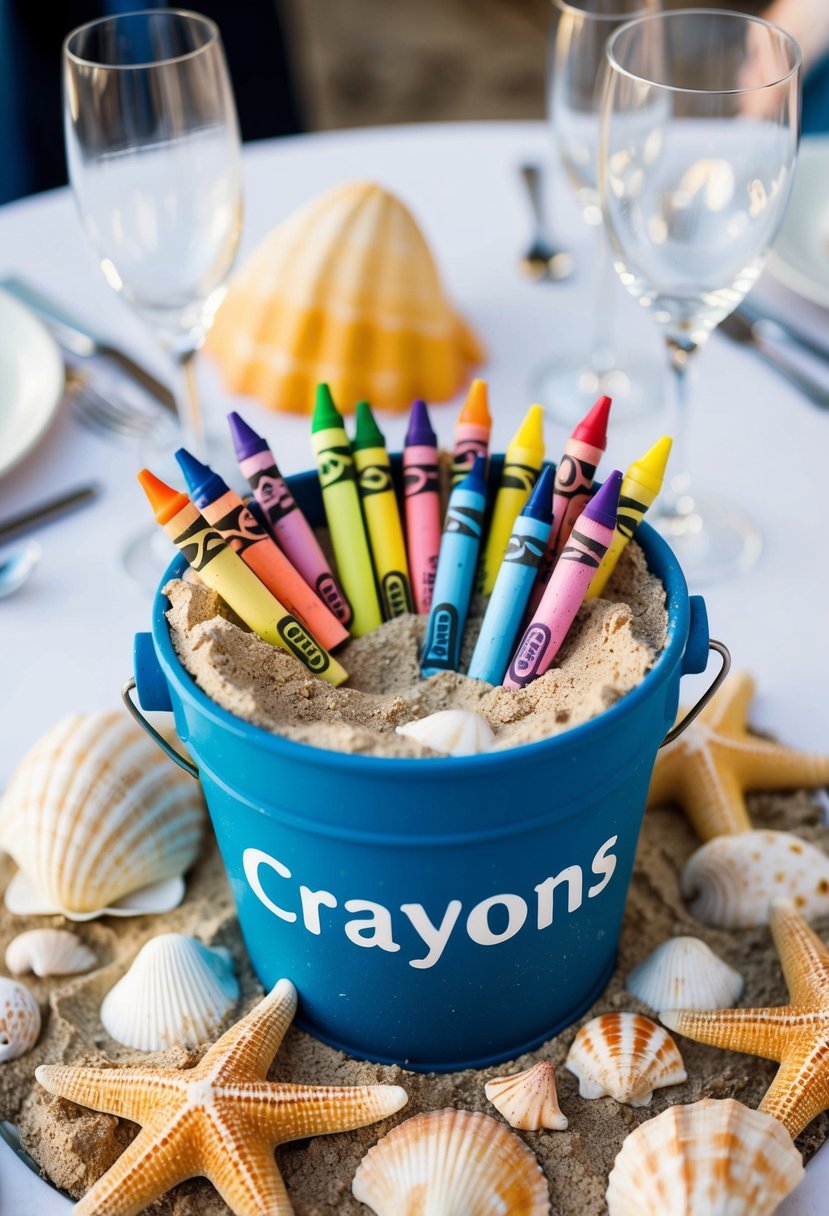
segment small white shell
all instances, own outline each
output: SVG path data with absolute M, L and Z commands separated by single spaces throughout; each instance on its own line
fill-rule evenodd
M 609 1096 L 622 1103 L 637 1107 L 649 1105 L 655 1089 L 682 1083 L 688 1079 L 679 1050 L 665 1029 L 642 1015 L 629 1012 L 606 1014 L 593 1018 L 580 1029 L 570 1048 L 565 1065 L 578 1078 L 580 1097 L 591 1099 Z
M 723 835 L 708 841 L 691 856 L 681 875 L 681 892 L 693 915 L 704 923 L 726 929 L 744 928 L 767 924 L 770 903 L 775 898 L 789 898 L 802 916 L 812 919 L 829 914 L 829 858 L 816 846 L 792 834 L 784 832 L 752 830 L 736 835 Z
M 24 1055 L 34 1047 L 39 1036 L 41 1025 L 41 1018 L 39 1006 L 29 990 L 22 983 L 0 976 L 0 1062 L 12 1060 Z
M 629 973 L 626 983 L 626 990 L 659 1014 L 667 1009 L 680 1009 L 709 1010 L 730 1007 L 735 1004 L 743 991 L 744 981 L 740 973 L 723 961 L 701 939 L 690 936 L 679 936 L 663 943 L 654 950 Z
M 96 956 L 74 933 L 59 929 L 33 929 L 19 935 L 10 941 L 5 954 L 6 967 L 14 976 L 32 973 L 40 977 L 81 973 L 87 971 L 96 965 Z
M 437 752 L 454 756 L 464 756 L 482 753 L 492 749 L 495 737 L 486 719 L 471 711 L 456 709 L 439 711 L 396 728 L 396 733 L 413 739 Z
M 195 939 L 182 934 L 170 933 L 154 937 L 142 947 L 129 969 L 104 998 L 100 1011 L 101 1022 L 108 1034 L 122 1044 L 144 1051 L 157 1051 L 176 1045 L 193 1047 L 211 1038 L 238 997 L 239 989 L 229 952 L 223 948 L 211 949 Z
M 565 1130 L 568 1125 L 568 1120 L 561 1110 L 558 1102 L 554 1067 L 550 1061 L 542 1060 L 530 1068 L 517 1074 L 495 1078 L 485 1084 L 485 1095 L 512 1127 L 524 1130 Z

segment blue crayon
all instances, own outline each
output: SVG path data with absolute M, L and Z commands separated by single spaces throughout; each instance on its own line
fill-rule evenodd
M 469 667 L 468 676 L 496 685 L 501 683 L 510 660 L 528 601 L 551 530 L 553 517 L 552 506 L 555 466 L 546 464 L 524 508 L 517 517 L 500 566 Z
M 479 454 L 475 459 L 472 469 L 453 489 L 449 500 L 441 543 L 425 642 L 421 658 L 421 674 L 426 677 L 445 671 L 457 671 L 459 664 L 462 638 L 473 587 L 486 507 L 486 458 Z

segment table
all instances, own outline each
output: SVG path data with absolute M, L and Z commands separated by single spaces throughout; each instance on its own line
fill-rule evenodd
M 494 416 L 493 449 L 502 451 L 530 400 L 529 372 L 558 349 L 570 347 L 589 324 L 593 235 L 582 222 L 556 168 L 542 123 L 483 123 L 401 127 L 295 137 L 251 144 L 244 149 L 246 204 L 241 260 L 291 210 L 318 193 L 346 179 L 373 178 L 399 195 L 413 211 L 436 254 L 448 292 L 488 346 L 487 376 Z M 726 491 L 762 524 L 765 551 L 753 572 L 704 591 L 713 635 L 730 645 L 736 666 L 754 672 L 759 686 L 751 721 L 801 749 L 827 749 L 824 689 L 829 674 L 823 626 L 829 592 L 829 565 L 823 555 L 821 523 L 829 514 L 829 479 L 825 474 L 829 419 L 747 352 L 715 333 L 702 360 L 690 456 L 701 483 Z M 120 685 L 131 673 L 132 634 L 148 628 L 150 599 L 119 570 L 118 553 L 125 539 L 151 519 L 136 477 L 138 454 L 83 430 L 65 404 L 47 436 L 24 462 L 0 481 L 0 520 L 92 475 L 104 486 L 99 503 L 40 532 L 43 561 L 24 589 L 1 605 L 0 683 L 5 699 L 0 789 L 25 748 L 63 714 L 118 706 Z M 0 208 L 0 275 L 18 273 L 72 306 L 165 376 L 170 373 L 148 334 L 104 283 L 84 238 L 68 190 L 59 190 Z M 524 158 L 551 162 L 554 228 L 576 254 L 578 272 L 570 282 L 553 286 L 529 283 L 517 273 L 517 258 L 531 227 L 515 171 Z M 271 413 L 250 400 L 229 400 L 205 359 L 198 372 L 208 412 L 218 421 L 233 406 L 271 439 L 284 473 L 297 472 L 311 464 L 308 419 Z M 5 1216 L 53 1216 L 69 1206 L 21 1166 L 0 1142 L 0 1208 Z M 611 429 L 608 459 L 622 469 L 664 430 L 664 419 L 655 414 Z M 655 327 L 618 285 L 617 320 L 622 341 L 660 351 Z M 820 1179 L 829 1184 L 829 1149 L 820 1154 L 797 1195 L 779 1210 L 787 1216 L 811 1216 L 819 1211 Z M 763 279 L 756 290 L 818 333 L 826 315 Z M 458 401 L 431 411 L 439 437 L 449 445 Z M 380 416 L 390 448 L 400 448 L 407 423 L 404 417 Z M 568 428 L 547 423 L 548 452 L 560 452 Z M 684 682 L 683 699 L 693 697 L 706 682 L 699 676 Z

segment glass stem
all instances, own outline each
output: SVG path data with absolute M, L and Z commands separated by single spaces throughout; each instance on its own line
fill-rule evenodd
M 599 379 L 615 369 L 615 352 L 613 348 L 613 326 L 616 292 L 616 274 L 612 264 L 610 247 L 603 224 L 595 225 L 596 241 L 596 252 L 593 276 L 593 293 L 592 338 L 589 356 L 591 367 Z
M 696 373 L 696 356 L 700 344 L 685 336 L 667 334 L 666 341 L 671 373 L 672 390 L 670 395 L 667 432 L 673 439 L 669 467 L 670 473 L 661 496 L 663 513 L 683 516 L 690 515 L 694 510 L 691 478 L 688 469 L 688 409 L 692 381 Z
M 207 460 L 203 419 L 195 366 L 196 351 L 192 350 L 177 355 L 176 360 L 181 376 L 182 390 L 179 394 L 179 414 L 184 446 L 198 459 Z

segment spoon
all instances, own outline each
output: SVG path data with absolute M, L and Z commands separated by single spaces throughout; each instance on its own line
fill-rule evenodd
M 36 542 L 30 541 L 24 546 L 0 557 L 0 598 L 12 595 L 26 582 L 41 556 L 41 548 Z
M 520 171 L 527 193 L 534 221 L 534 234 L 528 247 L 521 257 L 520 264 L 525 275 L 539 282 L 563 280 L 573 274 L 574 260 L 571 252 L 555 247 L 547 231 L 543 208 L 541 173 L 540 166 L 533 164 L 523 164 Z

